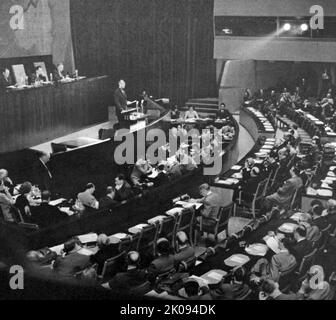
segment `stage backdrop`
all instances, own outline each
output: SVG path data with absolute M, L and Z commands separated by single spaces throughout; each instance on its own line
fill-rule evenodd
M 89 75 L 104 73 L 110 74 L 116 85 L 119 78 L 124 78 L 127 83 L 127 92 L 130 97 L 138 95 L 144 88 L 157 97 L 168 96 L 181 103 L 192 97 L 218 97 L 216 81 L 215 61 L 213 57 L 213 0 L 71 0 L 71 18 L 73 41 L 76 64 L 80 72 Z
M 54 63 L 64 62 L 66 69 L 70 71 L 74 70 L 74 65 L 70 21 L 70 7 L 69 0 L 0 0 L 0 58 L 20 57 L 46 55 L 53 55 Z

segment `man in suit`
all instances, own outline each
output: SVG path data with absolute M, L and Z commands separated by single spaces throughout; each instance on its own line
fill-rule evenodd
M 157 248 L 158 256 L 159 257 L 154 260 L 153 260 L 148 269 L 148 273 L 150 276 L 152 280 L 153 280 L 159 275 L 173 269 L 175 260 L 173 254 L 171 253 L 172 249 L 168 240 L 164 238 L 162 238 L 157 241 Z
M 206 219 L 217 219 L 218 214 L 220 206 L 220 199 L 219 195 L 218 195 L 212 191 L 211 190 L 209 184 L 204 184 L 199 187 L 200 194 L 204 197 L 195 201 L 199 203 L 203 203 L 203 208 L 201 212 L 202 217 Z
M 329 224 L 327 219 L 326 218 L 322 216 L 323 209 L 325 209 L 322 206 L 318 205 L 314 205 L 312 209 L 312 223 L 310 223 L 314 226 L 316 226 L 321 230 L 325 229 Z
M 44 228 L 54 224 L 56 224 L 68 218 L 67 214 L 61 211 L 55 206 L 50 205 L 49 203 L 51 198 L 51 194 L 48 190 L 44 190 L 41 194 L 41 196 L 42 202 L 40 206 L 32 207 L 31 206 L 32 221 L 37 224 L 40 228 Z
M 61 80 L 65 79 L 66 75 L 64 71 L 64 67 L 63 63 L 58 63 L 60 64 L 56 64 L 58 65 L 54 67 L 53 78 L 55 82 L 61 81 Z
M 106 190 L 106 195 L 99 200 L 99 208 L 102 209 L 110 209 L 114 207 L 118 202 L 115 199 L 115 188 L 112 187 L 112 186 L 108 186 Z
M 267 209 L 271 209 L 273 205 L 274 206 L 278 206 L 282 208 L 287 208 L 290 203 L 294 194 L 298 189 L 302 187 L 303 183 L 301 178 L 300 177 L 300 172 L 299 168 L 295 167 L 294 167 L 290 170 L 291 178 L 287 180 L 286 180 L 282 187 L 279 188 L 276 193 L 273 194 L 266 197 L 265 202 L 265 206 Z
M 83 205 L 89 208 L 95 209 L 99 209 L 99 203 L 94 196 L 95 189 L 95 185 L 92 183 L 88 183 L 85 187 L 85 188 L 84 192 L 79 193 L 77 197 L 81 202 Z
M 245 270 L 241 267 L 234 270 L 230 283 L 225 283 L 223 279 L 217 288 L 211 291 L 211 296 L 216 300 L 241 300 L 251 291 L 248 285 L 244 283 L 245 274 Z
M 312 244 L 306 239 L 307 233 L 307 232 L 306 228 L 302 225 L 301 225 L 294 230 L 294 235 L 295 243 L 288 247 L 290 253 L 294 255 L 298 264 L 302 261 L 303 257 L 309 254 L 313 251 Z
M 282 293 L 279 289 L 279 284 L 271 279 L 267 279 L 263 281 L 261 286 L 261 290 L 259 294 L 259 300 L 303 300 L 304 292 L 304 288 L 300 288 L 299 292 L 297 293 L 290 293 L 286 294 Z
M 83 249 L 78 237 L 74 237 L 68 241 L 64 245 L 64 251 L 65 255 L 57 257 L 53 266 L 53 269 L 60 274 L 66 276 L 74 276 L 78 272 L 87 268 L 90 264 L 90 257 L 82 251 Z
M 39 158 L 33 166 L 33 184 L 38 185 L 41 191 L 42 190 L 52 190 L 52 179 L 53 177 L 47 165 L 50 160 L 50 156 L 48 153 L 42 152 L 39 154 Z
M 116 192 L 115 199 L 120 202 L 126 201 L 131 198 L 132 198 L 134 194 L 132 189 L 128 182 L 125 180 L 125 176 L 123 174 L 119 174 L 115 179 L 115 188 Z
M 219 109 L 216 114 L 217 114 L 217 118 L 220 119 L 224 119 L 230 117 L 231 114 L 230 113 L 226 108 L 226 107 L 225 103 L 221 103 Z
M 127 258 L 127 271 L 125 272 L 117 273 L 108 283 L 101 285 L 108 289 L 112 290 L 116 293 L 129 294 L 131 289 L 141 285 L 147 281 L 147 273 L 143 270 L 139 269 L 140 256 L 138 252 L 134 251 L 129 251 Z
M 185 261 L 185 262 L 195 257 L 195 248 L 190 245 L 189 242 L 188 238 L 185 232 L 181 231 L 179 231 L 176 235 L 177 244 L 178 246 L 178 250 L 177 248 L 178 253 L 176 253 L 174 257 L 175 259 L 175 263 L 177 266 L 180 262 Z
M 117 238 L 113 237 L 109 238 L 104 234 L 100 234 L 98 237 L 97 241 L 97 245 L 99 249 L 98 252 L 90 257 L 90 262 L 93 264 L 97 263 L 98 265 L 97 271 L 98 275 L 101 275 L 104 265 L 105 261 L 111 258 L 116 256 L 120 253 L 119 248 L 120 240 Z M 121 272 L 123 266 L 121 261 L 120 264 L 120 270 Z
M 124 80 L 120 80 L 118 85 L 119 85 L 117 90 L 115 91 L 114 96 L 114 100 L 116 108 L 116 113 L 119 123 L 123 122 L 122 121 L 121 112 L 127 109 L 127 95 L 125 90 L 126 84 Z
M 12 80 L 10 74 L 10 72 L 8 68 L 3 68 L 2 70 L 1 68 L 0 81 L 0 90 L 3 89 L 7 89 L 5 88 L 12 85 Z
M 35 74 L 34 72 L 31 76 L 31 84 L 33 84 L 37 82 L 46 82 L 47 80 L 47 78 L 43 71 L 42 67 L 41 66 L 37 66 L 35 69 Z

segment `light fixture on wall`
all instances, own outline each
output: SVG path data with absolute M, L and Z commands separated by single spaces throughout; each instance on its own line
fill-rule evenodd
M 285 23 L 283 27 L 283 28 L 285 31 L 289 31 L 291 28 L 291 24 L 289 23 Z
M 307 23 L 303 23 L 302 25 L 301 23 L 300 29 L 304 32 L 308 30 L 308 28 L 309 28 Z

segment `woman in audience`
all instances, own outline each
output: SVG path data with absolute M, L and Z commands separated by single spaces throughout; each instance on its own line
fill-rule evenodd
M 12 215 L 11 210 L 12 207 L 15 203 L 15 201 L 11 195 L 8 188 L 4 185 L 0 185 L 0 213 L 2 210 L 3 217 L 6 222 L 14 222 L 14 219 Z

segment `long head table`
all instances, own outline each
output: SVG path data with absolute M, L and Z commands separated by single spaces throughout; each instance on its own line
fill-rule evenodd
M 0 115 L 1 119 L 0 134 L 1 138 L 0 143 L 0 154 L 25 149 L 74 132 L 94 124 L 107 121 L 108 117 L 108 106 L 113 103 L 113 95 L 112 84 L 110 78 L 106 76 L 92 78 L 87 78 L 67 83 L 18 90 L 14 89 L 10 91 L 0 93 Z

